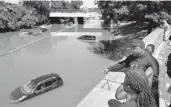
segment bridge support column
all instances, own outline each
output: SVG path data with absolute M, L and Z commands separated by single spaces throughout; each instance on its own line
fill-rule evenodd
M 78 24 L 74 26 L 75 30 L 75 32 L 78 32 L 78 27 L 79 25 Z
M 110 44 L 112 44 L 113 39 L 112 35 L 111 28 L 109 28 L 109 36 Z
M 74 24 L 78 24 L 78 20 L 77 17 L 74 17 Z

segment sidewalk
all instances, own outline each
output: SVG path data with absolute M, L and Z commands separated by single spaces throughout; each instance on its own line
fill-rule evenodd
M 116 90 L 120 84 L 121 83 L 125 80 L 124 79 L 125 74 L 120 72 L 111 72 L 103 78 L 95 87 L 79 104 L 75 107 L 109 107 L 108 104 L 108 100 L 113 99 L 115 99 L 115 94 Z

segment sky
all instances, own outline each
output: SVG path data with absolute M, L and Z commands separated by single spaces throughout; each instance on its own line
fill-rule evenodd
M 89 7 L 87 8 L 98 7 L 94 5 L 94 0 L 83 0 L 83 5 Z

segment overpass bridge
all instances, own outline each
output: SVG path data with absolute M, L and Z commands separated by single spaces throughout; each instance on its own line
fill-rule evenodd
M 58 18 L 62 17 L 69 18 L 69 17 L 74 19 L 74 23 L 77 24 L 84 24 L 85 18 L 90 18 L 101 17 L 101 15 L 97 12 L 99 11 L 89 11 L 79 10 L 73 9 L 75 10 L 67 9 L 61 9 L 57 10 L 53 12 L 52 11 L 49 15 L 50 18 L 52 18 L 52 20 L 56 20 L 54 19 L 58 20 Z

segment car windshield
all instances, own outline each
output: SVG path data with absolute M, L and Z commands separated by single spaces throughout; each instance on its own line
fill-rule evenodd
M 33 89 L 35 85 L 30 81 L 28 82 L 24 85 L 22 86 L 24 87 L 22 87 L 25 92 L 27 93 L 31 93 L 31 92 Z

